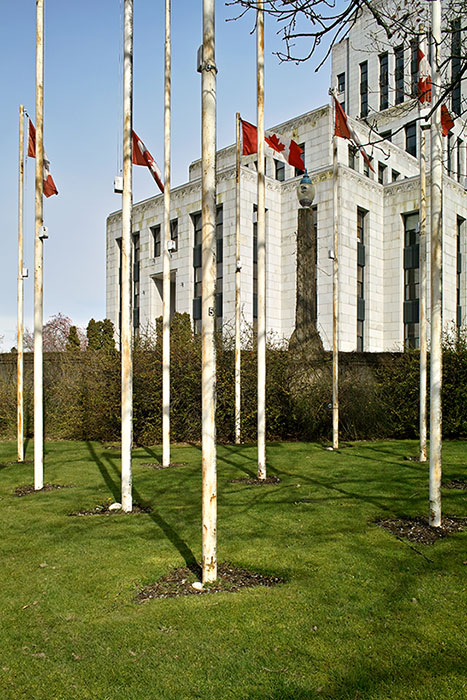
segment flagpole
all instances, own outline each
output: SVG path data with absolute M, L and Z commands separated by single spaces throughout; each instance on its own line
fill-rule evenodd
M 240 250 L 240 115 L 237 111 L 236 116 L 236 227 L 235 231 L 236 249 L 235 292 L 235 443 L 239 444 L 241 440 L 241 309 L 240 305 L 241 297 L 241 279 L 240 275 L 241 271 Z
M 337 450 L 339 443 L 339 408 L 338 385 L 338 320 L 339 304 L 338 271 L 339 237 L 338 187 L 338 168 L 337 137 L 335 131 L 335 106 L 336 92 L 335 88 L 330 91 L 334 99 L 332 100 L 333 130 L 333 249 L 333 276 L 332 280 L 333 298 L 333 332 L 332 383 L 332 403 L 333 425 L 333 449 Z
M 124 0 L 123 115 L 123 175 L 122 220 L 121 304 L 121 470 L 122 509 L 126 512 L 132 512 L 132 389 L 132 329 L 131 276 L 130 272 L 131 250 L 132 200 L 132 122 L 133 60 L 133 0 Z
M 23 205 L 24 201 L 24 105 L 19 105 L 19 168 L 18 191 L 18 268 L 17 291 L 17 462 L 24 462 L 24 435 L 23 412 L 23 371 L 24 367 L 23 348 L 23 325 L 24 313 L 23 309 L 24 291 L 23 262 L 23 213 L 24 209 Z
M 217 496 L 215 403 L 216 399 L 216 360 L 215 337 L 216 303 L 215 291 L 216 275 L 216 87 L 215 40 L 215 7 L 214 0 L 203 0 L 203 56 L 201 69 L 202 77 L 202 578 L 203 584 L 213 581 L 217 578 Z
M 443 151 L 442 146 L 441 115 L 441 106 L 438 105 L 432 115 L 431 146 L 431 341 L 430 364 L 430 437 L 429 524 L 434 527 L 441 527 L 441 478 L 442 466 L 441 462 L 442 440 L 441 399 L 442 371 L 442 204 Z M 432 30 L 433 52 L 432 81 L 433 105 L 438 102 L 440 95 L 441 76 L 440 71 L 441 17 L 441 0 L 432 0 Z
M 258 155 L 257 170 L 257 265 L 258 272 L 257 287 L 258 292 L 257 333 L 257 356 L 258 368 L 257 372 L 258 430 L 258 479 L 266 479 L 266 454 L 265 445 L 266 423 L 265 405 L 266 363 L 266 246 L 265 223 L 265 186 L 264 163 L 264 19 L 263 0 L 258 2 L 257 17 L 257 151 Z
M 36 0 L 36 150 L 35 173 L 35 237 L 34 260 L 34 490 L 41 490 L 43 486 L 43 339 L 42 335 L 43 325 L 43 182 L 44 155 L 43 150 L 43 114 L 44 44 L 44 0 Z
M 162 402 L 163 406 L 162 427 L 162 463 L 166 468 L 170 463 L 170 305 L 171 301 L 170 284 L 170 260 L 169 243 L 171 239 L 170 220 L 170 180 L 171 136 L 171 0 L 166 0 L 165 5 L 165 80 L 164 103 L 164 238 L 163 261 L 163 351 Z
M 419 392 L 420 412 L 419 424 L 420 440 L 419 462 L 427 462 L 427 322 L 427 272 L 426 259 L 427 251 L 426 228 L 426 143 L 425 134 L 430 125 L 420 121 L 420 212 L 419 216 L 420 224 L 419 236 L 420 244 L 419 268 L 420 280 L 420 386 Z

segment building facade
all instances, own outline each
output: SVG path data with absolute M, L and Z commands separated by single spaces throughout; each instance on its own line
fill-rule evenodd
M 371 159 L 373 172 L 349 141 L 338 137 L 339 280 L 339 346 L 342 351 L 385 351 L 418 346 L 419 282 L 420 253 L 418 216 L 420 195 L 418 102 L 414 92 L 414 40 L 389 45 L 369 13 L 361 13 L 346 39 L 333 48 L 332 83 L 354 129 Z M 297 201 L 296 189 L 302 174 L 278 159 L 266 147 L 266 233 L 267 239 L 266 328 L 280 337 L 290 338 L 295 321 Z M 317 236 L 317 327 L 326 350 L 332 347 L 332 259 L 333 222 L 332 109 L 329 104 L 274 127 L 274 131 L 294 139 L 303 149 L 305 165 L 315 185 L 314 211 Z M 450 136 L 443 139 L 445 150 L 445 171 L 443 189 L 443 324 L 446 329 L 465 324 L 467 308 L 466 249 L 467 198 L 464 187 L 466 180 L 466 137 L 461 119 L 457 119 Z M 190 164 L 188 183 L 171 190 L 171 229 L 174 249 L 171 254 L 171 312 L 188 312 L 196 333 L 201 327 L 201 161 Z M 158 195 L 133 206 L 133 322 L 135 334 L 162 314 L 163 195 Z M 217 286 L 216 309 L 218 328 L 233 329 L 235 297 L 235 146 L 228 146 L 217 153 Z M 240 225 L 241 245 L 241 308 L 244 325 L 256 325 L 256 156 L 244 156 L 241 167 Z M 107 218 L 107 315 L 119 328 L 121 212 L 115 212 Z M 460 112 L 459 96 L 453 92 L 449 106 L 454 116 Z M 428 196 L 428 232 L 430 225 Z M 430 186 L 428 165 L 427 190 Z

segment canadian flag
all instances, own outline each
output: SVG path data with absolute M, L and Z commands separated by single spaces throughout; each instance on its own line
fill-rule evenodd
M 50 162 L 47 157 L 45 150 L 43 152 L 43 193 L 47 198 L 55 194 L 58 195 L 58 191 L 56 187 L 53 179 L 50 173 Z M 36 130 L 30 119 L 28 121 L 28 156 L 34 158 L 36 157 Z
M 163 194 L 164 190 L 164 186 L 162 180 L 162 174 L 156 162 L 144 144 L 134 131 L 132 131 L 132 160 L 133 164 L 147 166 L 160 190 Z
M 418 85 L 418 98 L 420 103 L 431 102 L 431 67 L 425 52 L 426 50 L 424 43 L 418 48 L 417 57 Z
M 302 157 L 303 151 L 294 140 L 290 139 L 272 131 L 265 131 L 265 143 L 278 154 L 283 160 L 299 170 L 305 170 L 305 166 Z M 242 154 L 247 155 L 253 154 L 257 152 L 257 127 L 241 119 L 242 129 L 242 139 L 243 143 Z
M 355 145 L 362 154 L 363 157 L 369 168 L 374 172 L 370 159 L 360 141 L 357 135 L 348 122 L 347 117 L 342 106 L 333 94 L 335 109 L 335 128 L 334 132 L 336 136 L 353 141 Z

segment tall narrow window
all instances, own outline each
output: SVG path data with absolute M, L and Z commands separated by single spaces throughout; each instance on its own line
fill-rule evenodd
M 419 44 L 418 39 L 413 39 L 410 44 L 411 60 L 410 66 L 411 68 L 411 96 L 416 97 L 418 93 L 418 54 Z
M 368 63 L 369 62 L 365 61 L 360 64 L 360 116 L 365 118 L 368 114 Z
M 139 333 L 140 323 L 140 233 L 136 233 L 132 235 L 133 247 L 133 329 L 136 336 Z
M 298 144 L 299 147 L 302 151 L 302 155 L 301 153 L 302 160 L 306 168 L 305 151 L 305 143 L 300 143 L 302 144 Z M 304 171 L 298 168 L 295 168 L 295 176 L 299 176 L 304 174 Z
M 411 123 L 406 125 L 405 128 L 406 148 L 405 149 L 408 153 L 414 156 L 418 155 L 417 154 L 416 129 L 416 122 Z
M 381 185 L 386 183 L 387 173 L 387 166 L 379 161 L 378 166 L 378 181 Z
M 345 90 L 345 73 L 342 73 L 337 75 L 337 89 L 339 93 L 343 93 Z
M 357 151 L 356 147 L 352 144 L 348 144 L 348 163 L 349 167 L 355 170 L 357 169 Z
M 451 55 L 451 80 L 453 84 L 452 97 L 452 111 L 457 115 L 461 115 L 461 82 L 460 78 L 461 64 L 461 22 L 460 18 L 458 18 L 452 22 Z
M 173 246 L 172 252 L 174 252 L 178 251 L 178 219 L 174 219 L 170 221 L 171 239 L 174 245 Z
M 118 308 L 119 310 L 118 319 L 119 340 L 121 348 L 121 332 L 122 328 L 121 321 L 121 299 L 122 277 L 122 238 L 120 237 L 116 239 L 118 251 L 118 268 L 119 272 L 118 281 Z
M 380 97 L 380 110 L 388 109 L 389 103 L 388 97 L 389 91 L 388 66 L 388 53 L 386 52 L 379 55 L 379 75 Z
M 363 163 L 363 167 L 364 175 L 369 178 L 373 176 L 370 175 L 371 170 L 370 169 L 370 164 L 373 168 L 372 164 L 373 158 L 374 157 L 368 156 L 368 160 L 364 159 Z
M 285 181 L 285 164 L 282 160 L 274 159 L 275 173 L 275 179 L 282 182 Z
M 447 134 L 447 174 L 452 177 L 452 160 L 453 140 L 452 133 Z
M 395 103 L 398 104 L 402 103 L 404 100 L 404 46 L 400 46 L 395 48 L 394 52 L 395 56 Z
M 202 280 L 202 217 L 201 212 L 197 212 L 191 215 L 194 232 L 193 265 L 194 277 L 193 312 L 194 329 L 195 333 L 201 333 Z M 217 264 L 216 281 L 216 297 L 215 301 L 216 309 L 216 329 L 220 329 L 222 325 L 223 301 L 223 208 L 220 204 L 216 210 L 216 260 Z
M 419 231 L 418 212 L 404 216 L 404 304 L 403 308 L 404 336 L 405 347 L 412 348 L 419 348 Z
M 456 271 L 456 325 L 459 330 L 462 325 L 462 307 L 461 290 L 462 268 L 462 248 L 463 234 L 465 222 L 464 218 L 457 216 L 457 237 L 456 246 L 457 250 Z
M 151 230 L 153 238 L 153 247 L 154 257 L 160 257 L 161 253 L 161 225 L 157 225 L 153 227 L 152 226 Z
M 367 211 L 357 208 L 357 351 L 364 351 L 364 333 L 365 311 L 365 281 L 364 277 L 365 263 L 365 228 Z
M 457 140 L 457 180 L 460 182 L 464 181 L 463 180 L 463 174 L 464 176 L 463 170 L 462 157 L 463 149 L 462 151 L 463 143 L 462 141 L 459 137 Z

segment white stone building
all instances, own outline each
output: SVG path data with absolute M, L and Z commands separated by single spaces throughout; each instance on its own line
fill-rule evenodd
M 418 264 L 419 154 L 418 101 L 410 96 L 417 77 L 413 42 L 388 44 L 370 16 L 364 11 L 345 40 L 333 47 L 332 84 L 338 86 L 338 98 L 372 160 L 373 174 L 347 140 L 338 138 L 338 179 L 340 230 L 339 267 L 339 344 L 341 351 L 383 351 L 418 345 Z M 278 160 L 266 149 L 267 329 L 287 338 L 294 329 L 297 209 L 296 187 L 301 177 L 292 167 Z M 304 150 L 305 165 L 317 189 L 314 202 L 318 243 L 317 270 L 317 324 L 325 349 L 332 345 L 332 262 L 329 258 L 333 234 L 332 110 L 329 104 L 274 127 L 277 132 L 293 138 Z M 446 149 L 443 203 L 443 324 L 445 328 L 465 324 L 467 307 L 466 274 L 466 242 L 467 196 L 465 192 L 467 136 L 459 117 L 449 137 L 443 139 Z M 195 330 L 199 329 L 200 299 L 201 162 L 196 160 L 189 168 L 189 182 L 171 191 L 172 236 L 176 242 L 176 251 L 171 254 L 171 309 L 192 315 Z M 158 195 L 133 206 L 133 293 L 135 333 L 162 314 L 162 277 L 163 195 Z M 233 327 L 235 290 L 235 146 L 230 146 L 217 152 L 218 265 L 217 311 L 219 322 Z M 255 155 L 242 158 L 241 177 L 241 304 L 244 323 L 254 324 L 256 313 L 255 209 L 256 183 Z M 119 284 L 121 212 L 115 212 L 107 218 L 107 316 L 119 327 Z M 462 91 L 454 92 L 448 105 L 453 115 L 460 114 Z M 431 151 L 427 136 L 427 155 Z

